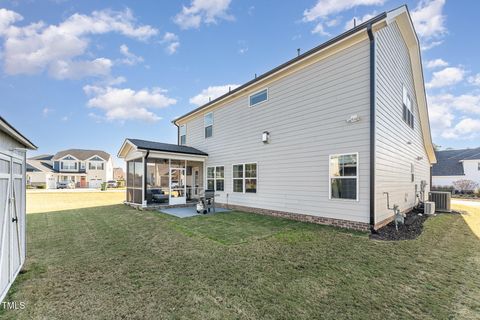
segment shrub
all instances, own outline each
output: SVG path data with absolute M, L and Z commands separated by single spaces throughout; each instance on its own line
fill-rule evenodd
M 38 184 L 36 188 L 39 189 L 46 189 L 46 184 L 39 184 L 39 186 Z
M 453 194 L 455 190 L 455 187 L 451 186 L 432 186 L 431 192 L 432 191 L 438 191 L 449 192 Z

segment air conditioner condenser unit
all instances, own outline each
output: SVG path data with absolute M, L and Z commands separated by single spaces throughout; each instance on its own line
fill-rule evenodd
M 433 215 L 435 212 L 435 202 L 433 202 L 427 201 L 429 202 L 425 202 L 424 207 L 424 214 L 429 215 Z

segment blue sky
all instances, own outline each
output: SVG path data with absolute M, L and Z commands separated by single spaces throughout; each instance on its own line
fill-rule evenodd
M 0 1 L 0 61 L 1 69 L 0 94 L 2 98 L 0 114 L 39 146 L 38 153 L 51 153 L 68 148 L 103 149 L 115 155 L 125 137 L 131 137 L 176 143 L 176 129 L 171 120 L 233 87 L 239 85 L 295 56 L 297 47 L 305 51 L 343 32 L 355 16 L 359 22 L 380 12 L 398 7 L 406 2 L 391 0 L 318 0 L 277 1 L 221 0 L 148 1 Z M 434 142 L 444 147 L 477 147 L 480 134 L 480 70 L 477 14 L 480 10 L 480 1 L 431 1 L 406 1 L 410 9 L 423 47 L 422 54 Z

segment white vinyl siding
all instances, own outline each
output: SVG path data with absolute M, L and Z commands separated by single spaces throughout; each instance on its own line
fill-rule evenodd
M 414 87 L 412 70 L 407 47 L 396 23 L 392 23 L 376 33 L 376 101 L 377 105 L 376 114 L 376 204 L 376 223 L 380 222 L 392 216 L 392 211 L 387 209 L 386 197 L 383 193 L 388 191 L 390 198 L 390 205 L 397 204 L 401 211 L 408 210 L 415 205 L 416 199 L 415 191 L 420 189 L 420 184 L 423 179 L 427 182 L 427 197 L 430 186 L 430 166 L 423 142 Z M 405 96 L 403 87 L 411 100 L 411 109 L 413 113 L 413 130 L 403 122 L 403 100 Z M 414 172 L 412 183 L 412 168 Z
M 364 164 L 369 162 L 369 43 L 366 39 L 348 48 L 276 81 L 268 84 L 268 100 L 262 103 L 261 107 L 249 107 L 249 95 L 259 91 L 253 90 L 214 110 L 215 118 L 215 131 L 213 137 L 204 139 L 204 114 L 200 114 L 187 122 L 188 129 L 187 138 L 189 145 L 209 154 L 206 166 L 225 165 L 225 192 L 216 197 L 217 202 L 229 204 L 364 222 L 369 222 L 369 165 L 359 166 L 358 201 L 333 201 L 329 199 L 329 172 L 328 157 L 332 154 L 348 153 L 355 149 Z M 233 192 L 232 165 L 256 162 L 261 171 L 256 193 Z M 344 121 L 356 113 L 362 120 L 354 124 Z M 265 130 L 270 133 L 269 144 L 262 143 L 262 134 Z

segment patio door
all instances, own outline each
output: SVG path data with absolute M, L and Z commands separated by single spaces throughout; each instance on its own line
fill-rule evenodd
M 170 168 L 170 182 L 169 205 L 183 204 L 187 203 L 186 202 L 186 192 L 185 173 L 185 168 Z

